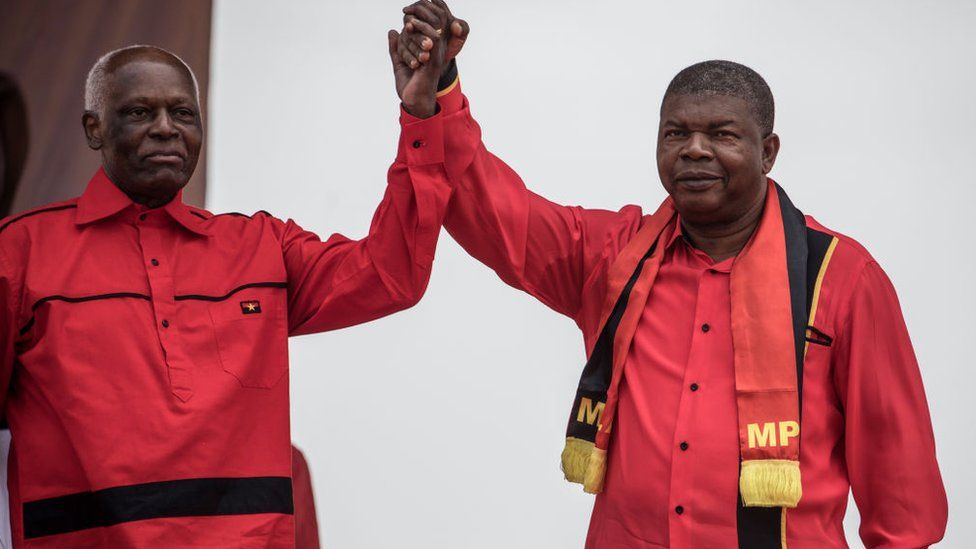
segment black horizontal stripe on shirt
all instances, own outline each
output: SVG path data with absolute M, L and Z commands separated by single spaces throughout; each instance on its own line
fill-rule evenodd
M 253 217 L 262 214 L 270 217 L 274 217 L 270 213 L 264 210 L 260 210 L 251 215 L 246 214 L 238 212 L 228 212 L 217 214 L 211 214 L 211 217 L 206 217 L 206 216 L 195 211 L 190 210 L 190 213 L 195 216 L 202 219 L 207 220 L 222 216 L 245 217 L 249 219 L 253 219 Z
M 124 292 L 111 293 L 74 297 L 59 295 L 48 296 L 40 299 L 34 303 L 31 309 L 34 313 L 44 302 L 59 301 L 71 303 L 76 303 L 107 299 L 130 298 L 151 301 L 151 296 L 138 293 Z M 240 285 L 222 296 L 200 295 L 195 294 L 174 296 L 174 300 L 180 301 L 187 300 L 198 300 L 216 302 L 225 300 L 244 289 L 261 287 L 276 288 L 287 288 L 287 282 L 256 282 Z M 34 325 L 37 316 L 33 315 L 19 331 L 21 336 L 25 335 Z
M 252 477 L 248 478 L 206 478 L 174 480 L 116 487 L 90 492 L 84 492 L 23 503 L 24 538 L 30 539 L 143 520 L 162 518 L 245 515 L 266 513 L 293 514 L 292 483 L 289 477 Z
M 189 300 L 214 301 L 214 302 L 226 300 L 235 294 L 243 290 L 251 288 L 287 288 L 287 282 L 255 282 L 242 285 L 237 287 L 223 295 L 217 296 L 195 294 L 185 295 L 178 295 L 173 298 L 178 301 Z
M 34 303 L 31 309 L 33 314 L 44 303 L 54 301 L 61 301 L 71 303 L 78 303 L 99 300 L 124 298 L 139 299 L 150 301 L 151 297 L 148 295 L 129 292 L 119 292 L 117 293 L 112 293 L 75 297 L 59 295 L 48 296 L 40 299 Z M 20 335 L 26 334 L 33 326 L 36 317 L 32 314 L 31 318 L 20 330 Z
M 66 205 L 43 208 L 27 212 L 9 220 L 0 227 L 0 232 L 1 232 L 14 223 L 28 217 L 44 213 L 68 209 L 77 208 L 77 204 L 70 204 Z

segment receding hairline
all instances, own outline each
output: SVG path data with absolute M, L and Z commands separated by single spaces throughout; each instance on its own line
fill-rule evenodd
M 91 68 L 86 79 L 85 92 L 85 110 L 100 115 L 106 98 L 107 90 L 107 85 L 112 75 L 124 67 L 134 63 L 143 62 L 158 63 L 173 67 L 183 73 L 187 78 L 193 89 L 193 97 L 199 106 L 200 101 L 199 92 L 199 85 L 194 72 L 184 60 L 172 52 L 158 46 L 146 45 L 133 45 L 111 51 L 100 57 Z

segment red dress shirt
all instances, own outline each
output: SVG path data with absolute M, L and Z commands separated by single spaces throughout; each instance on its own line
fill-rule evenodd
M 813 325 L 828 338 L 808 348 L 803 377 L 801 468 L 804 494 L 798 507 L 787 512 L 786 543 L 792 549 L 846 547 L 842 523 L 851 488 L 861 513 L 861 538 L 867 547 L 905 548 L 926 546 L 941 539 L 946 525 L 947 503 L 936 459 L 934 438 L 918 367 L 893 287 L 873 258 L 856 241 L 824 228 L 808 217 L 807 226 L 839 238 L 822 285 Z M 596 499 L 586 546 L 590 549 L 737 547 L 736 513 L 739 459 L 730 320 L 729 273 L 733 259 L 717 264 L 676 236 L 671 244 L 638 327 L 626 363 L 610 447 L 605 489 Z M 487 151 L 465 101 L 455 102 L 459 110 L 445 112 L 445 164 L 456 188 L 444 226 L 469 253 L 496 271 L 505 282 L 530 294 L 576 322 L 583 332 L 587 349 L 592 349 L 606 295 L 608 267 L 636 232 L 643 213 L 632 205 L 615 212 L 557 205 L 529 191 L 514 171 Z
M 414 305 L 426 289 L 442 219 L 451 193 L 442 166 L 441 116 L 403 124 L 398 157 L 389 172 L 388 186 L 366 238 L 356 241 L 337 234 L 324 241 L 294 223 L 260 212 L 252 216 L 218 215 L 185 205 L 179 196 L 164 207 L 150 210 L 133 203 L 99 170 L 80 198 L 43 207 L 0 222 L 0 398 L 13 435 L 9 481 L 15 545 L 34 548 L 121 547 L 294 547 L 287 336 L 332 330 L 372 320 Z M 349 368 L 356 364 L 334 362 L 326 367 Z

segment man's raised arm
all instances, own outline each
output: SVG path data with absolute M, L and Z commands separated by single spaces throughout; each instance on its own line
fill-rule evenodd
M 428 283 L 437 240 L 451 194 L 451 188 L 444 169 L 443 115 L 437 113 L 436 88 L 444 63 L 443 39 L 438 41 L 437 57 L 414 71 L 396 54 L 397 32 L 390 31 L 389 44 L 397 91 L 402 102 L 400 139 L 397 156 L 388 173 L 388 185 L 383 199 L 375 212 L 367 237 L 355 241 L 337 233 L 324 241 L 292 222 L 274 221 L 281 241 L 288 278 L 289 302 L 289 333 L 295 335 L 331 330 L 364 322 L 410 307 L 422 297 Z
M 628 240 L 612 238 L 613 234 L 635 232 L 642 214 L 638 207 L 629 207 L 617 212 L 558 205 L 528 190 L 517 173 L 487 150 L 481 140 L 480 127 L 470 115 L 467 99 L 462 95 L 455 61 L 451 61 L 440 82 L 440 103 L 443 108 L 446 166 L 455 188 L 445 222 L 446 229 L 468 253 L 494 270 L 507 283 L 532 295 L 558 312 L 577 319 L 583 306 L 581 294 L 589 275 L 597 264 L 616 251 L 606 249 L 615 242 Z M 459 51 L 467 37 L 468 24 L 452 16 L 443 0 L 422 0 L 405 8 L 405 27 L 400 39 L 399 53 L 404 62 L 414 66 L 426 61 L 426 54 L 436 38 L 449 29 L 448 55 Z M 449 25 L 438 28 L 436 21 L 445 17 Z

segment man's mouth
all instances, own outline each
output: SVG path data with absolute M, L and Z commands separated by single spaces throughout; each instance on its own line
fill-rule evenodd
M 675 183 L 690 190 L 703 190 L 709 188 L 714 185 L 722 183 L 725 179 L 722 175 L 709 172 L 693 171 L 679 173 L 674 179 Z
M 155 152 L 145 156 L 146 161 L 156 164 L 182 164 L 184 160 L 183 155 L 178 152 L 172 151 L 167 151 L 163 152 Z

